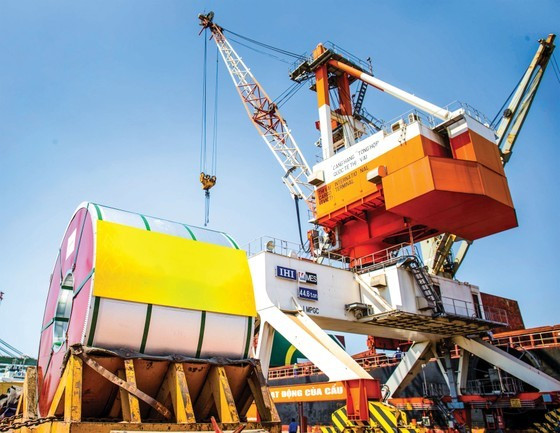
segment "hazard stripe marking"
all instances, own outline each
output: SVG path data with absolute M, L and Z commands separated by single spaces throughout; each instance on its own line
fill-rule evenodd
M 379 407 L 373 404 L 370 404 L 370 412 L 372 415 L 386 432 L 387 433 L 394 433 L 394 429 L 396 426 Z

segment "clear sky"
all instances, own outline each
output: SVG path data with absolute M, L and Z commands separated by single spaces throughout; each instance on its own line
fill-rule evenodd
M 330 40 L 362 58 L 371 56 L 376 76 L 441 106 L 458 99 L 469 103 L 492 118 L 519 79 L 537 48 L 536 40 L 560 29 L 560 2 L 556 1 L 362 1 L 281 2 L 213 1 L 0 1 L 0 176 L 2 199 L 0 209 L 0 289 L 6 293 L 0 309 L 0 337 L 34 357 L 37 352 L 41 318 L 50 274 L 66 224 L 78 203 L 87 200 L 193 224 L 202 225 L 204 202 L 198 179 L 201 117 L 202 37 L 198 37 L 198 12 L 215 10 L 217 22 L 239 33 L 296 52 L 310 51 L 318 42 Z M 482 290 L 519 300 L 527 326 L 559 324 L 559 298 L 560 198 L 558 176 L 560 121 L 560 84 L 549 67 L 507 170 L 520 227 L 475 243 L 458 277 L 480 286 Z M 212 192 L 211 227 L 228 231 L 242 244 L 265 234 L 296 241 L 297 229 L 292 200 L 280 180 L 282 172 L 249 121 L 230 80 L 222 66 L 220 81 L 218 184 Z M 304 88 L 281 109 L 309 160 L 314 160 L 317 116 L 315 94 Z M 288 65 L 239 47 L 239 51 L 272 97 L 289 87 Z M 369 112 L 388 120 L 409 109 L 406 105 L 370 90 L 365 101 Z

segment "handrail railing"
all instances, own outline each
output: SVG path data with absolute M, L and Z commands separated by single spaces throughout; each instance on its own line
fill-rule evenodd
M 503 377 L 499 380 L 483 379 L 468 380 L 465 388 L 463 391 L 464 394 L 482 395 L 504 395 L 502 394 L 515 395 L 524 391 L 523 382 L 513 377 Z
M 313 375 L 322 374 L 322 371 L 310 362 L 270 368 L 268 374 L 268 379 L 271 380 Z M 355 358 L 354 359 L 359 365 L 367 371 L 376 368 L 396 365 L 400 362 L 400 358 L 394 357 L 390 357 L 385 354 L 375 354 L 370 356 Z
M 305 250 L 300 244 L 269 236 L 262 236 L 248 243 L 244 248 L 249 258 L 264 251 L 289 257 L 312 261 L 316 263 L 340 269 L 350 270 L 350 258 L 333 252 L 324 252 L 321 256 L 317 257 L 313 256 L 310 251 Z
M 491 343 L 497 346 L 502 346 L 519 347 L 528 350 L 537 349 L 560 348 L 560 329 L 551 329 L 549 330 L 534 332 L 529 332 L 524 334 L 504 336 L 497 334 L 494 335 Z
M 504 324 L 509 324 L 508 320 L 507 311 L 500 308 L 481 305 L 476 305 L 472 302 L 454 298 L 443 296 L 441 298 L 446 313 L 460 316 L 476 318 Z
M 244 249 L 249 257 L 261 252 L 265 251 L 290 257 L 309 258 L 310 254 L 302 248 L 300 244 L 269 236 L 262 236 L 255 239 L 247 244 Z
M 397 133 L 402 134 L 404 129 L 409 125 L 418 122 L 426 126 L 431 129 L 435 129 L 444 122 L 436 117 L 414 107 L 387 121 L 383 121 L 373 129 L 366 129 L 359 134 L 360 141 L 375 134 L 380 134 L 384 137 L 391 134 Z M 468 104 L 460 101 L 454 101 L 443 107 L 447 110 L 453 113 L 458 112 L 457 115 L 462 113 L 476 120 L 486 126 L 490 128 L 490 120 L 480 111 Z M 316 163 L 323 161 L 321 153 L 316 156 Z M 321 147 L 320 139 L 316 143 L 317 147 Z
M 352 265 L 351 270 L 359 273 L 383 268 L 394 264 L 409 257 L 414 256 L 421 262 L 418 250 L 415 245 L 413 247 L 408 243 L 401 243 L 352 260 Z

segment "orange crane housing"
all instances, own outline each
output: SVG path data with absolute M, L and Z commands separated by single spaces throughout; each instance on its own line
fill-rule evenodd
M 494 131 L 463 108 L 450 112 L 423 101 L 417 102 L 412 96 L 368 75 L 361 67 L 319 44 L 312 59 L 303 63 L 291 76 L 295 80 L 314 72 L 319 109 L 323 160 L 314 166 L 310 182 L 316 186 L 316 223 L 324 227 L 338 232 L 339 252 L 354 259 L 363 257 L 403 243 L 413 243 L 446 232 L 453 233 L 465 239 L 473 240 L 518 226 Z M 393 95 L 429 111 L 443 121 L 434 126 L 415 113 L 392 125 L 390 131 L 382 130 L 364 138 L 354 119 L 349 99 L 351 79 L 360 79 L 382 90 L 391 89 Z M 329 101 L 330 86 L 337 90 L 340 101 L 340 109 L 335 111 L 338 122 L 349 124 L 349 133 L 333 144 L 331 123 L 324 122 L 332 112 Z

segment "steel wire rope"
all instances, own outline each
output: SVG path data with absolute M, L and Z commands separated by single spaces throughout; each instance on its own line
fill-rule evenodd
M 205 29 L 204 39 L 203 60 L 202 94 L 202 108 L 201 143 L 200 166 L 200 173 L 204 172 L 206 168 L 206 155 L 207 123 L 207 68 L 207 29 Z
M 552 57 L 552 64 L 554 73 L 560 85 L 560 68 L 558 64 L 554 53 L 553 52 L 551 59 Z
M 252 47 L 249 45 L 243 43 L 235 39 L 230 37 L 229 40 L 234 42 L 234 43 L 245 47 L 253 51 L 258 53 L 275 59 L 286 64 L 292 64 L 293 62 L 287 60 L 273 54 L 265 52 L 256 48 Z
M 298 84 L 296 81 L 289 86 L 275 98 L 272 102 L 278 105 L 289 95 Z
M 286 104 L 298 91 L 302 88 L 305 81 L 300 81 L 302 82 L 297 82 L 295 83 L 287 89 L 289 91 L 284 91 L 285 95 L 281 97 L 279 97 L 274 101 L 279 108 Z
M 306 59 L 306 56 L 298 54 L 270 45 L 242 35 L 222 27 L 222 30 L 247 41 L 276 52 L 282 54 L 299 59 Z
M 497 121 L 500 116 L 503 116 L 503 111 L 505 107 L 510 101 L 513 95 L 518 88 L 525 74 L 525 71 L 521 76 L 519 80 L 501 107 L 498 111 L 491 123 L 490 126 L 494 130 L 497 126 Z
M 221 29 L 223 31 L 266 49 L 276 52 L 276 53 L 302 60 L 306 59 L 305 55 L 301 55 L 260 42 L 224 28 Z M 303 86 L 306 80 L 292 84 L 277 97 L 273 102 L 279 107 L 288 102 Z M 284 63 L 290 64 L 294 63 L 273 54 L 257 49 L 241 42 L 230 37 L 233 42 L 263 55 L 268 56 Z M 206 48 L 206 39 L 205 37 L 204 71 L 205 69 L 203 84 L 204 89 L 203 92 L 203 127 L 205 130 L 206 105 L 205 107 L 206 95 L 206 63 L 207 59 Z M 301 221 L 299 209 L 298 197 L 295 197 L 297 217 L 298 221 L 298 230 L 302 249 L 306 252 L 301 231 Z M 214 128 L 217 129 L 217 116 L 215 113 L 214 122 Z M 216 149 L 217 144 L 213 141 L 213 150 Z M 216 139 L 218 132 L 214 132 L 213 138 Z M 217 86 L 217 68 L 216 70 L 216 90 Z M 205 131 L 203 141 L 206 141 Z M 213 156 L 213 165 L 215 160 L 215 156 Z
M 305 253 L 309 253 L 310 251 L 310 244 L 306 249 L 305 244 L 305 243 L 303 239 L 302 228 L 300 212 L 299 206 L 299 202 L 300 198 L 299 197 L 294 195 L 295 206 L 296 210 L 298 229 L 298 233 L 300 240 L 300 244 L 302 249 Z
M 289 101 L 303 86 L 306 80 L 298 82 L 292 84 L 286 89 L 276 98 L 271 102 L 274 102 L 279 108 Z M 292 64 L 293 62 L 287 60 L 272 54 L 257 49 L 241 42 L 231 37 L 228 39 L 237 44 L 245 47 L 255 52 L 269 57 L 279 61 L 286 64 Z
M 215 176 L 217 175 L 217 154 L 218 132 L 218 99 L 219 91 L 218 93 L 219 77 L 219 50 L 216 46 L 216 55 L 215 78 L 214 110 L 213 127 L 212 145 L 211 166 L 211 174 Z

